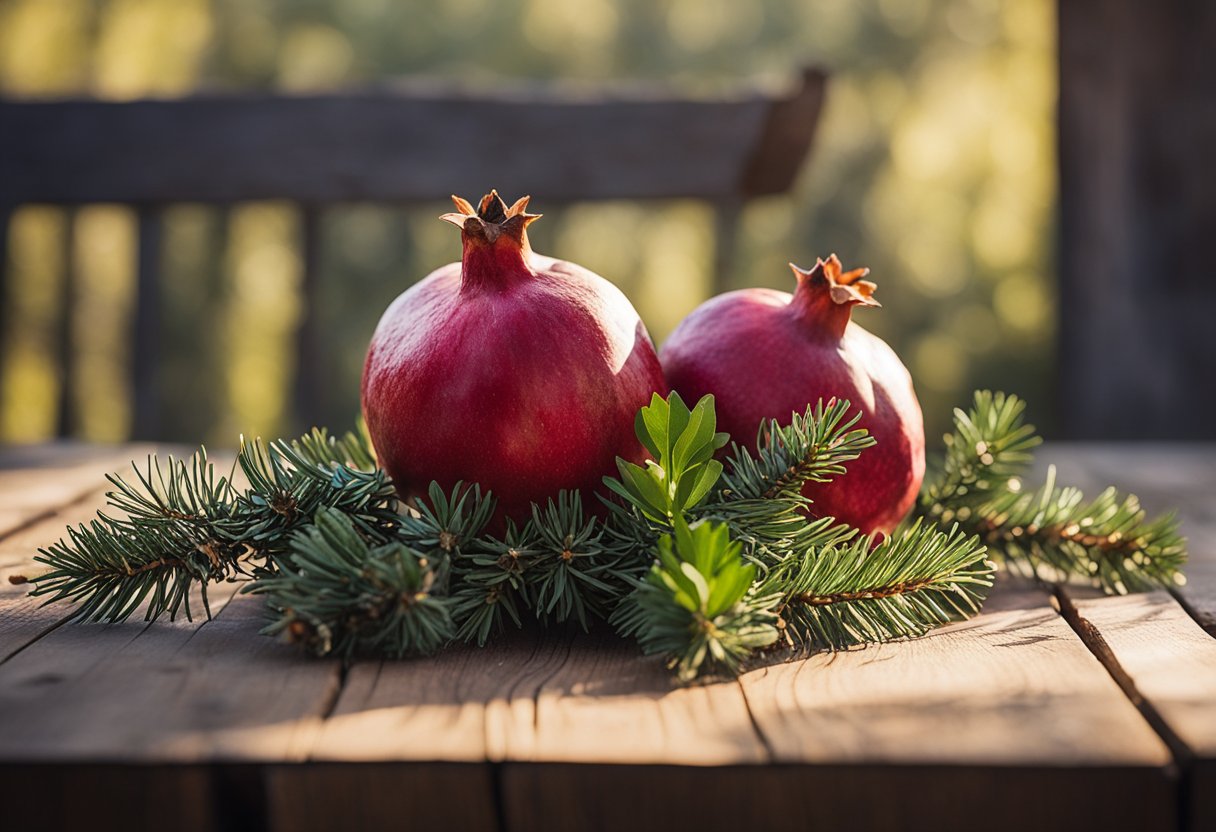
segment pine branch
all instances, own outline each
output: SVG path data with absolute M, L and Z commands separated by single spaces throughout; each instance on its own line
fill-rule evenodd
M 348 464 L 349 450 L 322 431 L 315 430 L 301 439 L 289 442 L 281 440 L 267 444 L 259 439 L 243 443 L 237 461 L 250 484 L 250 488 L 236 497 L 230 537 L 246 544 L 266 556 L 283 555 L 291 548 L 292 533 L 311 523 L 318 510 L 326 508 L 349 514 L 362 534 L 386 542 L 401 533 L 402 522 L 394 489 L 383 471 L 376 469 L 365 471 Z
M 505 630 L 508 619 L 517 628 L 522 626 L 522 613 L 535 605 L 523 575 L 535 556 L 530 529 L 522 531 L 510 523 L 505 537 L 501 540 L 490 538 L 479 540 L 469 546 L 456 563 L 452 594 L 454 604 L 453 615 L 458 624 L 457 638 L 484 646 L 491 635 Z
M 565 621 L 574 617 L 585 630 L 589 623 L 589 616 L 605 619 L 623 596 L 631 589 L 630 578 L 636 577 L 649 563 L 649 558 L 614 546 L 597 519 L 585 515 L 578 492 L 563 491 L 543 509 L 534 505 L 530 531 L 534 556 L 529 565 L 527 579 L 535 612 L 542 621 Z
M 957 407 L 954 412 L 954 431 L 943 438 L 946 448 L 940 477 L 925 484 L 922 495 L 922 504 L 940 516 L 946 511 L 958 512 L 961 508 L 980 505 L 991 497 L 1020 487 L 1020 479 L 1033 461 L 1032 450 L 1043 441 L 1024 420 L 1025 402 L 1017 397 L 1000 392 L 975 391 L 973 407 L 967 412 Z
M 790 424 L 781 426 L 776 419 L 764 423 L 758 431 L 757 450 L 754 454 L 745 447 L 732 442 L 730 457 L 721 480 L 719 501 L 748 500 L 801 499 L 801 490 L 807 482 L 825 482 L 845 473 L 845 462 L 856 459 L 864 449 L 874 445 L 875 441 L 864 428 L 854 428 L 862 416 L 859 410 L 850 417 L 851 404 L 846 400 L 831 399 L 826 405 L 822 400 L 801 414 L 793 414 Z
M 533 516 L 522 530 L 511 525 L 505 540 L 479 539 L 475 549 L 463 553 L 456 563 L 454 584 L 462 637 L 484 643 L 492 633 L 504 628 L 508 619 L 517 627 L 522 625 L 520 609 L 530 609 L 541 622 L 575 620 L 586 630 L 592 618 L 606 618 L 622 597 L 632 589 L 632 581 L 649 565 L 649 558 L 637 555 L 637 550 L 621 547 L 597 518 L 585 515 L 579 493 L 563 491 L 543 508 L 533 505 Z
M 126 620 L 146 603 L 145 620 L 154 620 L 167 613 L 172 620 L 181 610 L 192 620 L 190 594 L 198 585 L 206 615 L 210 615 L 206 584 L 232 578 L 243 571 L 255 553 L 231 533 L 238 524 L 232 513 L 233 488 L 227 478 L 217 476 L 203 448 L 187 460 L 169 457 L 165 464 L 152 455 L 143 470 L 133 465 L 134 483 L 114 474 L 106 476 L 116 489 L 107 493 L 107 506 L 120 514 L 111 515 L 102 510 L 90 524 L 67 528 L 67 538 L 40 550 L 35 560 L 50 567 L 50 571 L 34 578 L 33 596 L 48 596 L 46 603 L 65 601 L 77 602 L 71 617 L 84 622 L 116 622 Z
M 134 466 L 134 480 L 108 476 L 115 489 L 107 494 L 107 506 L 93 522 L 68 529 L 68 537 L 42 550 L 36 560 L 50 567 L 50 571 L 34 578 L 33 595 L 48 595 L 48 602 L 71 601 L 78 604 L 72 615 L 84 621 L 114 622 L 127 619 L 143 605 L 147 621 L 184 612 L 189 620 L 194 616 L 189 602 L 194 588 L 199 588 L 205 614 L 210 617 L 207 586 L 220 581 L 273 575 L 279 567 L 275 559 L 288 553 L 293 532 L 311 523 L 315 512 L 323 507 L 348 513 L 362 533 L 386 541 L 395 535 L 400 523 L 394 491 L 381 470 L 362 471 L 346 464 L 361 453 L 354 439 L 335 440 L 316 430 L 298 441 L 265 444 L 258 440 L 243 444 L 237 461 L 251 486 L 239 493 L 228 478 L 217 475 L 203 448 L 188 460 L 149 458 L 143 470 Z
M 1031 426 L 1024 423 L 1025 404 L 1015 396 L 979 390 L 970 411 L 955 410 L 955 431 L 945 437 L 947 449 L 942 475 L 923 489 L 920 512 L 941 524 L 956 523 L 966 531 L 979 536 L 998 560 L 1013 570 L 1051 582 L 1080 581 L 1098 586 L 1108 593 L 1118 594 L 1183 583 L 1181 570 L 1187 559 L 1186 545 L 1173 514 L 1148 520 L 1135 495 L 1120 495 L 1112 487 L 1088 503 L 1078 489 L 1056 486 L 1054 467 L 1050 468 L 1047 482 L 1038 490 L 1026 492 L 1021 478 L 1032 460 L 1030 450 L 1041 442 Z
M 264 595 L 275 619 L 263 631 L 269 634 L 283 634 L 316 655 L 336 654 L 345 657 L 360 654 L 394 657 L 433 652 L 455 638 L 451 600 L 431 594 L 436 579 L 432 563 L 423 555 L 399 542 L 379 543 L 363 536 L 353 517 L 336 509 L 320 508 L 312 524 L 292 534 L 291 549 L 279 574 L 259 580 L 254 591 Z
M 1038 491 L 1026 494 L 1012 491 L 993 498 L 970 522 L 1011 569 L 1050 582 L 1088 580 L 1112 595 L 1183 584 L 1182 569 L 1187 559 L 1186 542 L 1180 535 L 1175 515 L 1169 514 L 1149 520 L 1134 494 L 1123 496 L 1110 487 L 1092 501 L 1086 501 L 1079 489 L 1055 487 L 1055 467 L 1050 466 L 1046 483 Z
M 840 650 L 862 644 L 919 636 L 935 627 L 976 615 L 991 586 L 993 565 L 984 560 L 985 549 L 976 536 L 968 537 L 956 527 L 944 532 L 919 520 L 876 543 L 870 536 L 807 552 L 773 572 L 760 591 L 780 593 L 785 638 L 791 645 L 806 650 Z

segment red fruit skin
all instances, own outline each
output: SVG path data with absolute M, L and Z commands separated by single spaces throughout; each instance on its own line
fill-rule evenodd
M 602 491 L 602 476 L 615 474 L 617 455 L 640 463 L 646 455 L 633 430 L 635 412 L 657 392 L 665 396 L 667 388 L 653 344 L 635 310 L 618 288 L 586 269 L 511 246 L 504 234 L 495 243 L 469 242 L 467 231 L 464 262 L 443 266 L 400 295 L 385 312 L 373 336 L 366 359 L 362 387 L 363 411 L 378 458 L 404 500 L 424 494 L 433 479 L 449 490 L 459 481 L 478 484 L 498 499 L 495 528 L 501 531 L 503 517 L 526 521 L 533 501 L 541 503 L 561 490 Z
M 843 304 L 843 322 L 832 305 L 795 302 L 795 295 L 775 290 L 755 288 L 721 294 L 694 310 L 667 339 L 660 354 L 670 387 L 691 403 L 709 392 L 715 396 L 719 430 L 727 431 L 735 441 L 754 450 L 760 423 L 775 418 L 782 424 L 821 399 L 847 399 L 863 412 L 859 425 L 869 430 L 878 443 L 846 465 L 847 475 L 828 483 L 809 483 L 802 492 L 815 502 L 811 511 L 818 516 L 830 515 L 865 532 L 889 532 L 909 511 L 917 496 L 925 471 L 923 416 L 907 370 L 888 344 L 848 319 L 848 306 Z

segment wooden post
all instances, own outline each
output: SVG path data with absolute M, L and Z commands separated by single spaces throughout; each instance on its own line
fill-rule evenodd
M 0 202 L 0 389 L 2 389 L 5 374 L 9 333 L 11 300 L 9 295 L 8 276 L 9 271 L 8 256 L 8 241 L 12 216 L 16 207 Z
M 137 207 L 138 227 L 137 282 L 134 325 L 132 376 L 134 409 L 131 436 L 143 440 L 160 439 L 160 393 L 158 381 L 159 353 L 163 346 L 160 336 L 160 287 L 161 243 L 163 231 L 163 213 L 159 205 L 143 204 Z
M 1216 236 L 1216 168 L 1210 159 L 1216 146 L 1216 4 L 1203 0 L 1146 3 L 1141 0 L 1065 0 L 1059 4 L 1059 142 L 1061 225 L 1058 381 L 1062 431 L 1071 438 L 1216 438 L 1216 351 L 1211 340 L 1216 307 L 1211 248 Z
M 305 430 L 318 423 L 323 417 L 323 395 L 324 391 L 321 337 L 318 314 L 319 276 L 322 214 L 318 205 L 310 203 L 301 206 L 301 221 L 300 228 L 302 259 L 301 294 L 302 314 L 296 335 L 295 350 L 295 371 L 292 400 L 293 406 L 292 420 L 298 430 Z
M 61 438 L 71 437 L 78 429 L 73 385 L 76 373 L 74 326 L 74 313 L 77 303 L 78 270 L 75 246 L 77 210 L 73 205 L 64 209 L 64 222 L 62 242 L 63 267 L 57 326 L 57 351 L 59 382 L 56 423 L 56 434 Z

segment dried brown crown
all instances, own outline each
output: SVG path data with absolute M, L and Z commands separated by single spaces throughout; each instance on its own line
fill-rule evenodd
M 506 237 L 521 245 L 525 243 L 527 227 L 542 215 L 526 213 L 531 196 L 524 196 L 508 207 L 494 189 L 481 199 L 476 209 L 466 200 L 453 194 L 451 198 L 458 212 L 444 214 L 440 218 L 460 227 L 469 237 L 493 243 L 500 237 Z
M 846 305 L 882 306 L 872 295 L 877 288 L 875 283 L 862 279 L 870 273 L 867 267 L 844 272 L 841 263 L 836 255 L 832 253 L 827 260 L 817 259 L 815 266 L 809 270 L 805 270 L 792 263 L 789 264 L 795 275 L 800 289 L 804 287 L 819 292 L 827 289 L 830 298 L 835 304 Z

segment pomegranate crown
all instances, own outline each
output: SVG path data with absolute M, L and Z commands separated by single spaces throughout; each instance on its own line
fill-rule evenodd
M 844 272 L 840 261 L 836 255 L 832 254 L 825 260 L 817 258 L 815 266 L 808 270 L 804 270 L 793 263 L 789 264 L 798 282 L 799 289 L 819 292 L 826 289 L 832 302 L 838 305 L 860 305 L 878 307 L 882 305 L 872 296 L 877 287 L 875 283 L 862 279 L 870 273 L 867 267 Z
M 474 239 L 482 239 L 491 245 L 500 237 L 506 237 L 523 246 L 526 238 L 526 227 L 543 215 L 526 213 L 531 196 L 522 196 L 508 208 L 496 190 L 492 190 L 481 199 L 476 209 L 467 200 L 455 195 L 450 196 L 458 212 L 442 214 L 440 218 L 461 228 L 466 235 Z

